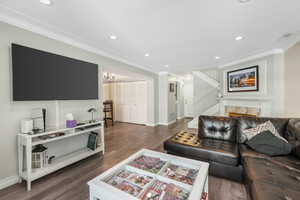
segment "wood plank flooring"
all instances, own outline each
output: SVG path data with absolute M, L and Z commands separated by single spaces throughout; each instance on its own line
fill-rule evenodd
M 86 200 L 89 198 L 87 182 L 119 162 L 125 159 L 133 153 L 136 152 L 142 148 L 146 148 L 159 151 L 163 151 L 163 141 L 184 128 L 189 120 L 183 119 L 169 126 L 165 126 L 149 127 L 138 125 L 123 123 L 116 123 L 115 126 L 107 128 L 105 133 L 106 151 L 105 155 L 103 156 L 96 155 L 74 164 L 33 182 L 32 187 L 32 191 L 28 192 L 25 189 L 25 182 L 10 187 L 0 191 L 0 200 Z M 214 177 L 209 177 L 209 186 L 210 200 L 246 200 L 247 197 L 244 185 L 242 184 Z

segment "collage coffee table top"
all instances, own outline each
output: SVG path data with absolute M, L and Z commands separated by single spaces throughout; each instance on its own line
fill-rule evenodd
M 154 199 L 165 199 L 188 200 L 197 200 L 201 199 L 202 193 L 207 192 L 208 171 L 209 165 L 208 163 L 171 155 L 146 149 L 142 149 L 128 158 L 103 173 L 99 176 L 88 182 L 90 189 L 99 193 L 110 195 L 112 199 L 130 199 L 135 200 L 139 199 L 143 200 Z

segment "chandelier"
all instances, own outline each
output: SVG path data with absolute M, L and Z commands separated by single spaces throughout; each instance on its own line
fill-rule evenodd
M 106 81 L 114 81 L 116 78 L 114 74 L 108 72 L 104 72 L 103 75 L 103 79 Z

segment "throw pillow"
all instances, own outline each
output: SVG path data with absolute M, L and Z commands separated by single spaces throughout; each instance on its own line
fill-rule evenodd
M 281 155 L 286 155 L 290 153 L 292 149 L 291 145 L 290 145 L 286 139 L 281 136 L 280 135 L 274 126 L 271 121 L 264 122 L 266 123 L 261 124 L 254 128 L 244 130 L 244 134 L 246 135 L 247 139 L 247 140 L 246 144 L 256 151 L 262 153 L 272 156 Z
M 281 139 L 274 135 L 271 131 L 267 130 L 260 133 L 253 137 L 248 141 L 245 143 L 249 146 L 254 150 L 261 153 L 271 156 L 287 155 L 291 153 L 292 148 L 290 144 Z
M 275 135 L 275 136 L 284 141 L 287 143 L 288 143 L 288 141 L 280 135 L 275 127 L 271 121 L 264 122 L 266 123 L 261 124 L 254 128 L 247 129 L 243 131 L 247 139 L 248 140 L 249 140 L 258 134 L 265 131 L 269 131 Z

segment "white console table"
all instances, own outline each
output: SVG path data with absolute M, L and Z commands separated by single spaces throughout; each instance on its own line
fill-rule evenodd
M 30 191 L 31 189 L 31 182 L 46 175 L 83 159 L 100 152 L 104 153 L 105 148 L 104 141 L 104 125 L 103 121 L 98 121 L 94 123 L 88 123 L 72 128 L 66 128 L 51 130 L 41 133 L 32 135 L 24 134 L 18 134 L 18 148 L 19 170 L 20 182 L 23 179 L 27 181 L 27 190 Z M 32 169 L 32 150 L 35 145 L 50 143 L 60 140 L 84 134 L 88 134 L 93 131 L 98 132 L 99 136 L 97 147 L 94 151 L 86 147 L 65 155 L 54 158 L 50 165 L 48 164 L 42 168 L 36 169 Z M 46 139 L 42 139 L 39 137 L 50 135 L 57 133 L 64 133 L 64 135 Z

